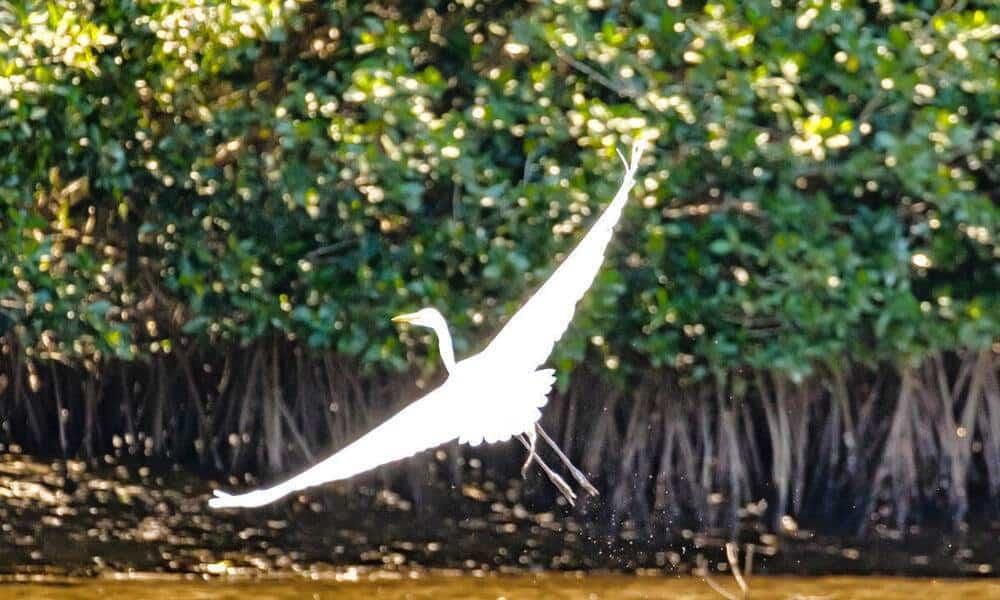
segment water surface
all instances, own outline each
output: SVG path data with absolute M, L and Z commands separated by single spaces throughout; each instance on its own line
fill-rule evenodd
M 360 579 L 341 573 L 334 576 L 317 575 L 319 581 L 299 577 L 239 582 L 188 580 L 161 578 L 142 580 L 62 580 L 45 583 L 10 583 L 0 587 L 0 600 L 79 600 L 99 598 L 103 600 L 263 600 L 336 599 L 341 600 L 404 599 L 408 600 L 509 599 L 543 600 L 547 599 L 626 600 L 653 599 L 712 600 L 723 598 L 700 579 L 688 576 L 675 577 L 608 575 L 538 575 L 477 577 L 432 575 L 411 579 L 404 575 L 397 578 Z M 921 598 L 975 600 L 1000 600 L 1000 579 L 969 580 L 863 577 L 766 577 L 751 579 L 751 597 L 755 600 L 837 600 L 846 599 L 913 600 Z M 735 583 L 717 578 L 715 582 L 729 588 L 735 596 Z

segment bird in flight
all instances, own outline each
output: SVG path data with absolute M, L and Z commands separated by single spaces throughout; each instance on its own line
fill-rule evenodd
M 594 280 L 633 186 L 644 146 L 640 141 L 633 145 L 629 159 L 618 153 L 625 167 L 624 179 L 611 203 L 565 260 L 480 353 L 456 363 L 450 332 L 443 316 L 434 307 L 395 317 L 392 321 L 430 328 L 437 335 L 441 358 L 449 376 L 442 384 L 354 442 L 301 473 L 273 486 L 235 495 L 219 491 L 208 502 L 212 508 L 255 507 L 269 504 L 291 493 L 358 474 L 456 439 L 471 445 L 500 442 L 516 437 L 529 451 L 522 470 L 523 475 L 534 461 L 571 504 L 577 499 L 574 490 L 536 454 L 536 442 L 539 436 L 554 449 L 575 480 L 591 495 L 598 492 L 537 423 L 555 379 L 553 369 L 539 369 L 570 324 L 576 306 Z

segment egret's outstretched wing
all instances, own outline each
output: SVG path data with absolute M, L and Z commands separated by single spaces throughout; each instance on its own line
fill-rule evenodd
M 255 507 L 273 502 L 293 492 L 328 482 L 344 479 L 384 464 L 408 457 L 418 452 L 457 438 L 461 432 L 462 420 L 456 414 L 458 390 L 447 382 L 419 400 L 414 402 L 364 436 L 296 476 L 273 486 L 238 495 L 232 495 L 217 491 L 209 503 L 212 508 Z
M 573 315 L 576 305 L 591 285 L 603 261 L 605 251 L 635 182 L 634 178 L 643 149 L 638 142 L 632 149 L 621 186 L 610 204 L 571 253 L 503 328 L 482 353 L 506 367 L 533 369 L 545 362 L 555 344 L 567 329 Z

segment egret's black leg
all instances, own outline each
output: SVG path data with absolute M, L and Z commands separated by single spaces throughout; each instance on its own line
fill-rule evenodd
M 542 437 L 552 448 L 568 469 L 576 481 L 591 495 L 599 495 L 598 491 L 589 481 L 581 470 L 576 467 L 548 434 L 536 422 L 536 430 Z
M 530 431 L 523 434 L 530 441 L 530 445 L 528 447 L 528 455 L 521 469 L 522 478 L 526 478 L 528 470 L 530 466 L 537 456 L 536 451 L 537 435 L 535 431 Z
M 562 477 L 553 471 L 536 453 L 533 458 L 549 479 L 557 488 L 567 500 L 571 506 L 575 505 L 576 495 Z M 531 442 L 529 442 L 527 435 L 522 434 L 517 437 L 530 452 L 533 452 Z

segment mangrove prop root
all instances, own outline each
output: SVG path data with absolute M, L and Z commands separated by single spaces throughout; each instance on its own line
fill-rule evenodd
M 874 519 L 902 528 L 933 510 L 946 511 L 958 525 L 978 506 L 996 506 L 1000 500 L 1000 357 L 988 350 L 933 354 L 919 364 L 866 366 L 829 361 L 813 378 L 797 382 L 770 370 L 738 370 L 693 384 L 672 370 L 654 371 L 622 392 L 585 370 L 578 371 L 565 394 L 555 394 L 546 411 L 545 427 L 562 443 L 568 460 L 581 465 L 602 495 L 579 503 L 581 514 L 646 525 L 688 519 L 708 527 L 736 527 L 751 506 L 776 529 L 792 527 L 802 519 L 870 526 Z M 285 341 L 273 339 L 208 357 L 183 345 L 148 362 L 108 363 L 97 372 L 22 357 L 13 341 L 0 339 L 0 442 L 43 454 L 97 458 L 106 454 L 164 459 L 206 469 L 216 475 L 276 477 L 344 445 L 417 395 L 410 376 L 363 376 L 358 365 L 331 354 L 312 354 Z M 409 466 L 392 466 L 379 472 L 384 486 L 404 486 L 411 498 L 432 500 L 436 495 L 426 481 L 428 471 L 461 486 L 470 457 L 477 457 L 494 474 L 516 475 L 520 453 L 452 445 L 442 448 L 450 459 L 439 468 L 425 455 Z M 553 490 L 533 485 L 528 493 L 553 497 Z

